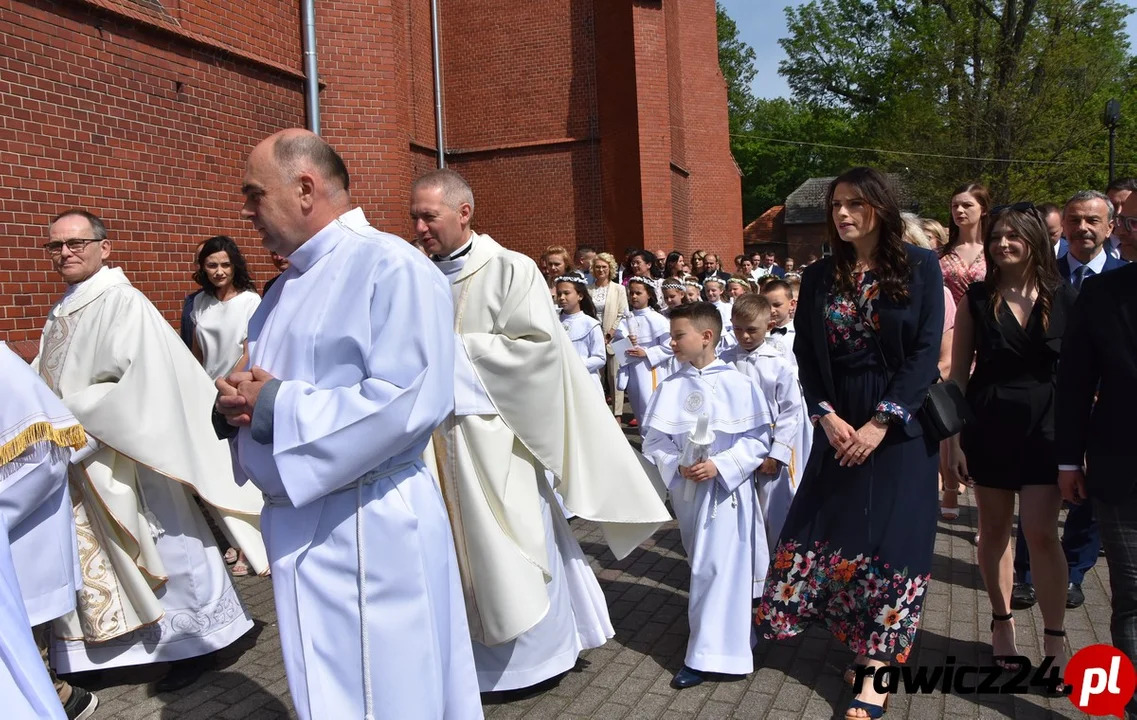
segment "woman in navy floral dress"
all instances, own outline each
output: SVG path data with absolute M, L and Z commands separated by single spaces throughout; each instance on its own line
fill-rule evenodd
M 936 380 L 944 311 L 943 278 L 935 253 L 903 243 L 900 209 L 887 179 L 875 170 L 857 167 L 834 180 L 828 191 L 828 233 L 833 255 L 805 270 L 800 290 L 795 347 L 805 397 L 828 442 L 816 437 L 809 461 L 775 551 L 757 613 L 759 632 L 768 638 L 787 638 L 819 622 L 858 654 L 858 663 L 876 667 L 906 660 L 912 647 L 930 577 L 938 509 L 938 444 L 924 435 L 919 412 L 929 386 Z M 867 682 L 845 716 L 852 719 L 881 717 L 884 700 Z

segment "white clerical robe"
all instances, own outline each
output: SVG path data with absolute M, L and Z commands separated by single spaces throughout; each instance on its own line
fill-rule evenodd
M 627 390 L 629 401 L 632 405 L 635 418 L 641 423 L 652 394 L 656 388 L 673 370 L 674 354 L 670 346 L 670 321 L 651 307 L 632 311 L 618 323 L 614 336 L 618 339 L 635 337 L 636 345 L 646 351 L 646 358 L 633 358 L 618 370 L 618 384 Z
M 83 582 L 82 601 L 76 611 L 54 622 L 53 662 L 62 673 L 175 660 L 203 655 L 228 645 L 252 628 L 252 620 L 239 599 L 203 514 L 191 498 L 190 489 L 219 510 L 229 533 L 237 540 L 255 569 L 262 572 L 267 564 L 257 528 L 261 501 L 254 488 L 235 485 L 228 446 L 214 436 L 209 419 L 215 390 L 209 378 L 159 312 L 117 269 L 103 268 L 87 280 L 72 287 L 50 311 L 34 366 L 85 428 L 90 443 L 71 458 L 70 479 Z
M 67 467 L 72 450 L 85 446 L 87 438 L 77 420 L 25 362 L 0 341 L 0 384 L 5 400 L 0 406 L 0 694 L 7 718 L 64 718 L 63 711 L 30 629 L 75 609 L 78 572 L 76 541 L 67 482 Z
M 812 446 L 813 426 L 809 419 L 795 365 L 777 348 L 765 342 L 749 353 L 739 345 L 720 358 L 757 383 L 763 396 L 767 400 L 773 416 L 773 438 L 769 456 L 783 464 L 778 476 L 758 474 L 759 494 L 771 553 L 775 548 L 802 474 Z
M 756 641 L 751 604 L 754 591 L 764 580 L 769 560 L 766 535 L 753 479 L 755 470 L 770 452 L 770 412 L 756 385 L 736 370 L 717 359 L 701 370 L 685 364 L 657 388 L 644 420 L 644 455 L 654 461 L 669 488 L 691 570 L 689 609 L 690 637 L 685 659 L 686 667 L 707 672 L 746 674 L 753 670 L 752 649 Z M 703 414 L 716 435 L 707 455 L 719 471 L 714 479 L 697 483 L 683 478 L 678 469 L 687 437 Z
M 488 236 L 475 234 L 467 254 L 438 262 L 439 269 L 451 279 L 458 339 L 454 413 L 434 439 L 440 477 L 455 534 L 481 689 L 485 691 L 524 688 L 573 668 L 580 650 L 599 645 L 614 634 L 601 589 L 567 523 L 554 511 L 543 469 L 553 472 L 568 511 L 599 523 L 616 558 L 623 558 L 670 517 L 649 477 L 581 364 L 549 303 L 544 280 L 531 258 L 505 249 Z
M 281 380 L 273 403 L 271 438 L 256 439 L 248 427 L 238 433 L 238 453 L 243 470 L 266 497 L 262 526 L 270 560 L 283 655 L 292 699 L 300 718 L 382 718 L 390 720 L 480 719 L 482 714 L 450 527 L 440 491 L 420 460 L 434 428 L 450 413 L 454 401 L 452 313 L 447 285 L 425 257 L 400 238 L 373 229 L 358 208 L 330 223 L 290 255 L 290 266 L 269 291 L 249 324 L 249 361 Z

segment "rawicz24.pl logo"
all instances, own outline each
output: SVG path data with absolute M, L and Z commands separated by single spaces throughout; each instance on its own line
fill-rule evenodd
M 1052 694 L 1066 694 L 1076 708 L 1092 716 L 1113 715 L 1124 719 L 1126 705 L 1132 698 L 1137 685 L 1137 673 L 1132 662 L 1118 649 L 1108 645 L 1094 645 L 1082 649 L 1069 660 L 1064 669 L 1064 677 L 1060 677 L 1050 658 L 1045 658 L 1039 668 L 1035 670 L 1027 657 L 1007 657 L 1005 663 L 1014 667 L 954 665 L 954 657 L 949 656 L 946 665 L 935 667 L 888 666 L 876 669 L 863 666 L 856 667 L 854 693 L 859 693 L 866 679 L 871 676 L 873 689 L 879 693 L 896 693 L 902 689 L 907 693 L 927 694 L 936 691 L 958 694 L 1022 694 L 1036 688 Z

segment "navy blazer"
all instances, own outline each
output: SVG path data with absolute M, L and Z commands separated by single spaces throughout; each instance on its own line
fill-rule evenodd
M 1085 280 L 1068 321 L 1059 361 L 1056 400 L 1055 434 L 1059 464 L 1081 466 L 1085 462 L 1087 491 L 1091 498 L 1109 503 L 1127 502 L 1137 490 L 1137 443 L 1133 443 L 1132 420 L 1133 408 L 1137 406 L 1137 262 Z
M 1068 252 L 1057 260 L 1059 273 L 1063 279 L 1069 282 L 1071 281 L 1071 270 L 1069 262 L 1069 256 Z M 1126 261 L 1115 258 L 1107 254 L 1105 262 L 1101 273 L 1104 273 L 1124 267 L 1128 264 Z
M 938 380 L 938 364 L 944 324 L 944 302 L 943 279 L 936 252 L 905 244 L 911 271 L 908 302 L 900 305 L 883 295 L 876 302 L 880 325 L 877 336 L 891 379 L 885 393 L 877 402 L 888 401 L 898 404 L 908 412 L 912 419 L 902 428 L 905 435 L 913 438 L 923 434 L 920 413 L 928 388 Z M 794 351 L 798 361 L 800 380 L 811 415 L 818 414 L 818 404 L 836 396 L 824 319 L 828 294 L 834 282 L 832 257 L 827 257 L 804 269 L 795 320 L 796 335 Z

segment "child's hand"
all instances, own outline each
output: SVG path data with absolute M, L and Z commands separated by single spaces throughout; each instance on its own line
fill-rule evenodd
M 634 347 L 626 351 L 626 356 L 632 357 L 643 358 L 647 356 L 646 350 L 641 347 Z
M 680 466 L 680 472 L 682 476 L 694 482 L 703 482 L 715 478 L 718 474 L 717 468 L 712 461 L 708 460 L 686 467 Z
M 776 475 L 780 472 L 782 465 L 778 460 L 771 458 L 766 458 L 758 469 L 758 473 L 768 475 Z
M 630 334 L 629 333 L 628 338 L 632 345 L 636 345 L 638 344 L 637 340 L 637 336 L 634 334 Z

